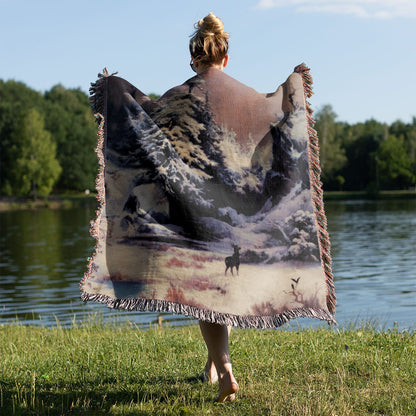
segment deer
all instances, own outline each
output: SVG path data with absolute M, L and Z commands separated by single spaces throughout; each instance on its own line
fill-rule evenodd
M 235 266 L 237 273 L 238 276 L 239 272 L 239 267 L 240 263 L 239 250 L 242 248 L 237 245 L 233 245 L 234 253 L 233 255 L 225 258 L 225 263 L 226 267 L 225 271 L 225 275 L 227 274 L 227 270 L 230 269 L 231 271 L 232 276 L 233 274 L 233 269 Z

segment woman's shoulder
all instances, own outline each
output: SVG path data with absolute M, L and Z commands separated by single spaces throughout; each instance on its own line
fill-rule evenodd
M 299 65 L 288 77 L 285 81 L 277 85 L 276 89 L 270 92 L 265 93 L 259 92 L 255 89 L 225 73 L 221 71 L 214 71 L 207 76 L 212 79 L 212 84 L 223 87 L 227 86 L 232 89 L 242 92 L 253 97 L 262 97 L 268 98 L 274 95 L 278 92 L 280 87 L 286 86 L 290 86 L 292 88 L 299 88 L 303 83 L 302 72 L 303 68 L 310 69 Z
M 212 87 L 217 88 L 224 91 L 229 90 L 233 90 L 237 92 L 243 93 L 255 96 L 256 95 L 262 95 L 253 88 L 245 84 L 224 72 L 214 68 L 211 70 L 206 71 L 203 75 L 204 80 Z
M 222 71 L 215 68 L 209 68 L 200 75 L 194 76 L 188 79 L 182 84 L 174 87 L 165 92 L 159 100 L 163 100 L 179 94 L 186 94 L 198 87 L 207 91 L 217 90 L 226 92 L 232 90 L 246 93 L 252 95 L 264 95 Z

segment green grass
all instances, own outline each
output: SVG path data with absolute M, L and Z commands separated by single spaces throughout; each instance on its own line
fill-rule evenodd
M 325 329 L 257 331 L 253 330 L 232 330 L 230 346 L 234 369 L 240 388 L 235 402 L 220 405 L 212 403 L 218 387 L 204 384 L 196 379 L 206 360 L 206 350 L 197 326 L 143 330 L 127 323 L 118 325 L 92 322 L 84 326 L 52 329 L 19 325 L 0 326 L 0 415 L 299 415 L 416 415 L 416 332 L 396 331 L 376 332 L 372 328 L 335 330 Z
M 0 196 L 0 211 L 29 210 L 46 208 L 53 209 L 68 209 L 82 205 L 89 204 L 96 204 L 96 195 L 92 193 L 87 195 L 84 193 L 66 193 L 68 194 L 51 195 L 47 197 L 38 197 L 35 201 L 32 197 L 16 196 Z
M 69 193 L 65 194 L 54 194 L 47 197 L 39 197 L 35 202 L 32 198 L 15 196 L 14 197 L 0 196 L 0 211 L 47 208 L 54 209 L 67 209 L 88 203 L 96 203 L 94 193 L 86 195 L 85 193 Z M 416 191 L 402 191 L 381 191 L 377 193 L 369 193 L 365 191 L 326 191 L 323 198 L 327 201 L 334 200 L 361 199 L 416 199 Z

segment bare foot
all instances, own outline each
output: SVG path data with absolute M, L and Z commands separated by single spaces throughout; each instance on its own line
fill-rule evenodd
M 235 379 L 231 373 L 225 373 L 219 380 L 220 387 L 220 391 L 218 396 L 215 400 L 216 402 L 221 403 L 235 400 L 235 393 L 240 389 Z

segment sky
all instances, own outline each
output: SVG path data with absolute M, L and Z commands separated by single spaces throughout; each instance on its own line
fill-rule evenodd
M 226 29 L 230 34 L 229 62 L 226 73 L 260 92 L 273 92 L 290 74 L 298 63 L 304 62 L 310 67 L 314 82 L 314 95 L 310 100 L 315 111 L 330 103 L 340 120 L 353 124 L 373 118 L 381 122 L 391 123 L 397 119 L 410 123 L 416 115 L 416 0 L 134 0 L 0 0 L 0 79 L 21 81 L 39 91 L 44 91 L 59 83 L 68 88 L 80 88 L 87 93 L 90 84 L 104 67 L 124 78 L 146 93 L 162 93 L 192 76 L 188 46 L 194 23 L 211 12 L 222 18 Z

